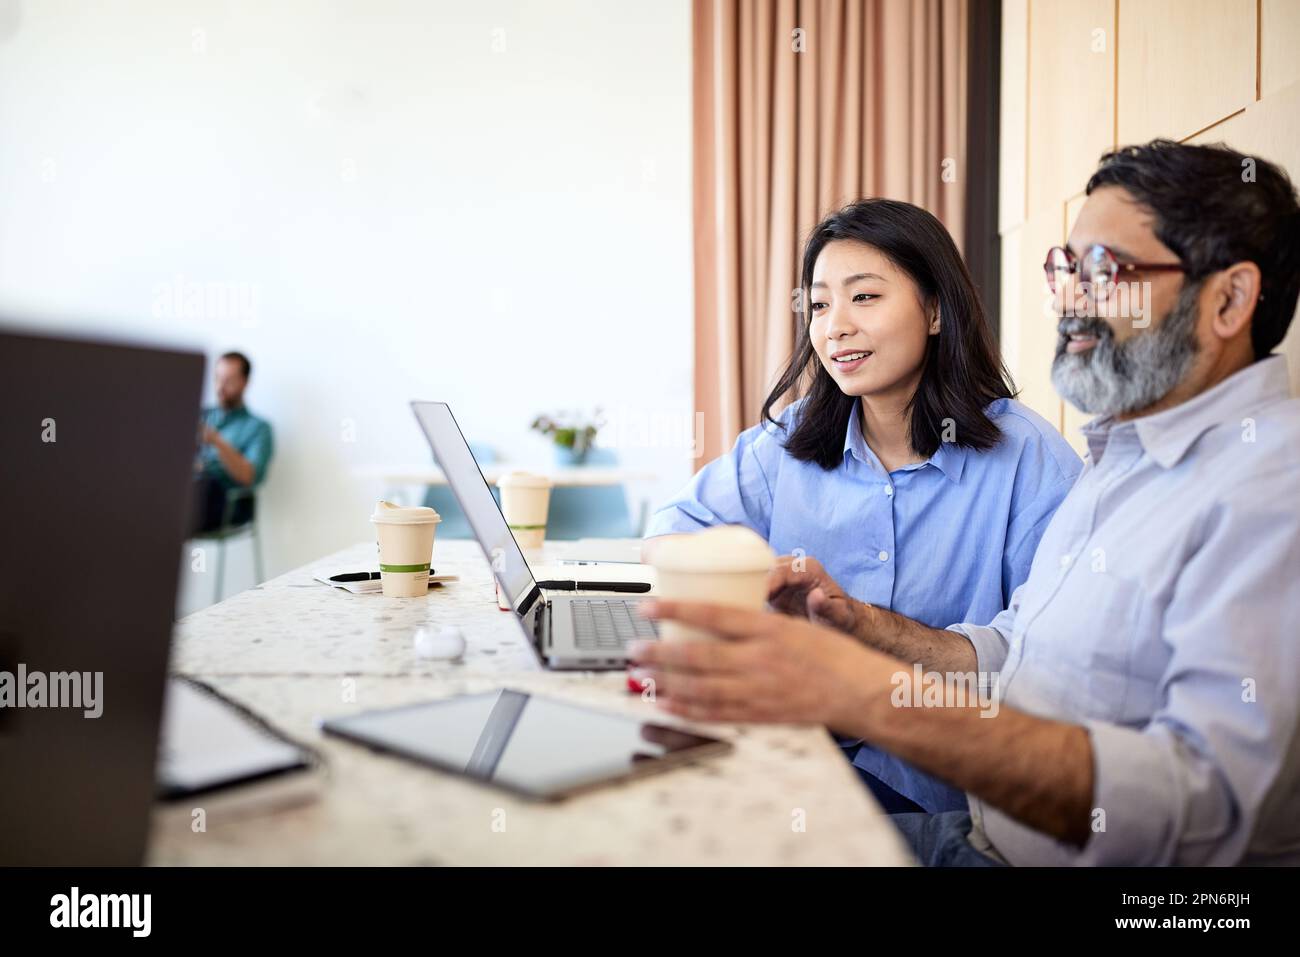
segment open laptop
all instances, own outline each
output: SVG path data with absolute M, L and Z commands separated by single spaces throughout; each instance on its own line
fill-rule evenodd
M 635 639 L 657 637 L 656 623 L 635 614 L 634 607 L 643 597 L 563 595 L 545 599 L 448 405 L 440 402 L 412 402 L 412 407 L 435 456 L 493 571 L 503 595 L 508 600 L 527 637 L 533 642 L 543 663 L 551 669 L 620 669 L 627 666 L 626 644 Z
M 204 361 L 202 355 L 39 336 L 0 330 L 0 445 L 5 451 L 0 476 L 5 545 L 0 551 L 0 684 L 0 763 L 0 865 L 128 865 L 142 862 L 156 786 L 157 750 L 182 548 L 187 529 Z

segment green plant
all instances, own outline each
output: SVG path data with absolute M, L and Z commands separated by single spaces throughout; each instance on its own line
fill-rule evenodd
M 590 447 L 604 422 L 598 407 L 594 416 L 587 418 L 578 413 L 560 412 L 553 416 L 544 414 L 537 416 L 531 424 L 530 429 L 550 437 L 557 446 L 571 450 L 576 453 L 583 453 Z

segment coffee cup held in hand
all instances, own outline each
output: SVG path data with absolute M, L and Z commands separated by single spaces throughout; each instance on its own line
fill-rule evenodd
M 540 548 L 544 543 L 550 492 L 552 484 L 548 477 L 520 471 L 514 471 L 501 476 L 496 483 L 499 489 L 502 513 L 520 548 Z
M 388 597 L 417 597 L 427 595 L 430 570 L 436 527 L 441 518 L 437 511 L 429 507 L 405 507 L 381 500 L 377 504 L 370 519 L 376 530 L 383 596 Z
M 713 526 L 695 534 L 670 536 L 656 542 L 649 555 L 649 561 L 656 570 L 657 582 L 656 595 L 665 599 L 707 602 L 752 610 L 762 610 L 766 605 L 769 575 L 775 561 L 775 551 L 758 535 L 746 526 Z M 660 637 L 665 640 L 692 640 L 712 637 L 710 633 L 669 620 L 659 622 Z

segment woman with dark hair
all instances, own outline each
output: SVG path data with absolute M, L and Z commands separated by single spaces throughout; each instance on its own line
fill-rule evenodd
M 742 524 L 760 533 L 788 561 L 819 561 L 848 595 L 941 628 L 958 621 L 992 621 L 1026 577 L 1041 534 L 1080 471 L 1080 460 L 1054 427 L 1016 400 L 968 272 L 945 227 L 928 212 L 905 202 L 869 198 L 832 213 L 815 228 L 805 247 L 801 277 L 803 314 L 793 354 L 763 407 L 763 422 L 741 433 L 732 450 L 703 468 L 682 493 L 654 513 L 646 537 L 693 531 L 716 524 Z M 841 742 L 888 811 L 965 809 L 963 793 L 859 742 Z M 773 418 L 772 409 L 789 392 L 795 399 Z

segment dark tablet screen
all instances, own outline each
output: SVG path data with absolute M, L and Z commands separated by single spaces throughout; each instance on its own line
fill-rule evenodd
M 455 697 L 326 721 L 323 730 L 402 756 L 540 798 L 554 798 L 605 781 L 655 771 L 695 757 L 730 750 L 727 742 L 664 726 L 507 688 L 491 692 Z

